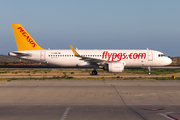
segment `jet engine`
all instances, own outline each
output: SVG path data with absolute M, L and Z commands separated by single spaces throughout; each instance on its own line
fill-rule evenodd
M 124 63 L 122 62 L 111 62 L 113 63 L 109 63 L 105 65 L 104 70 L 107 70 L 109 72 L 116 73 L 120 73 L 124 71 Z

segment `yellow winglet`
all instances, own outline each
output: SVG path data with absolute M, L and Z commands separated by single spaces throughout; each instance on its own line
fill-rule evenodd
M 79 55 L 72 46 L 71 44 L 70 47 L 74 55 L 77 56 Z

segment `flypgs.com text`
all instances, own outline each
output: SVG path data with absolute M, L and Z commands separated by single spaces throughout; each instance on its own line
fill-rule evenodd
M 117 59 L 117 61 L 121 61 L 121 59 L 146 59 L 146 53 L 130 53 L 128 56 L 127 53 L 109 53 L 108 51 L 104 51 L 102 57 L 102 59 L 108 59 L 108 61 L 114 61 L 112 60 Z
M 22 27 L 21 27 L 16 28 L 21 30 L 20 31 L 25 38 L 26 36 L 26 40 L 32 45 L 32 47 L 38 46 L 37 45 L 32 39 L 25 31 Z

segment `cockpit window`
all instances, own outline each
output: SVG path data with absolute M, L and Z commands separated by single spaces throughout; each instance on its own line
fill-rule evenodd
M 163 54 L 158 54 L 158 57 L 162 57 L 166 55 Z

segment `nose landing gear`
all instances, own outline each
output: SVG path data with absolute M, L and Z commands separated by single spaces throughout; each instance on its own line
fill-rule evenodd
M 151 75 L 151 72 L 149 71 L 151 71 L 149 66 L 148 68 L 148 75 Z

